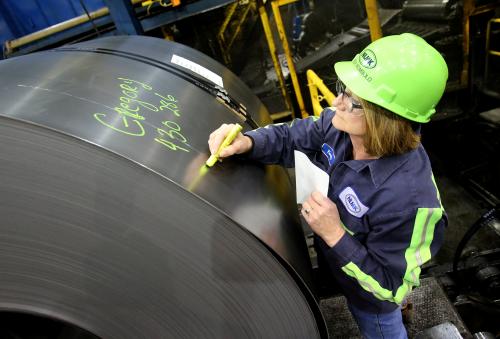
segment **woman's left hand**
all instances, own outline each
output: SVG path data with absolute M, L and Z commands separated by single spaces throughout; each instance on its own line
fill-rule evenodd
M 320 193 L 316 191 L 311 194 L 311 196 L 303 203 L 301 212 L 306 221 L 314 232 L 319 236 L 332 248 L 341 238 L 345 234 L 345 230 L 342 228 L 338 210 L 334 202 Z

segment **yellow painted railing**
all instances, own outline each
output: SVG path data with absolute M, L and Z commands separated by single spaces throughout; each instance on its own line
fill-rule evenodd
M 326 106 L 332 106 L 335 96 L 326 86 L 321 78 L 319 78 L 315 72 L 311 70 L 307 70 L 307 78 L 308 84 L 313 110 L 314 116 L 319 116 L 323 108 L 320 101 L 326 100 Z M 318 89 L 321 94 L 318 93 Z

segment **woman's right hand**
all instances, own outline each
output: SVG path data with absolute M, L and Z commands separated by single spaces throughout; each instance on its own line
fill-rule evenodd
M 240 132 L 229 146 L 225 147 L 219 154 L 219 158 L 223 158 L 228 157 L 235 154 L 241 154 L 250 151 L 253 145 L 253 143 L 250 137 L 244 135 Z M 230 132 L 235 125 L 236 124 L 222 124 L 219 128 L 210 134 L 208 142 L 211 154 L 216 153 L 219 147 L 226 137 Z

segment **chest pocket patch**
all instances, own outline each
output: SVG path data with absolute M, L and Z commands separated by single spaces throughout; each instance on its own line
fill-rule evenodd
M 323 154 L 327 157 L 329 165 L 331 166 L 334 163 L 335 159 L 335 155 L 332 147 L 325 143 L 322 146 L 322 150 Z
M 369 207 L 365 206 L 360 200 L 357 195 L 351 187 L 346 187 L 339 195 L 339 197 L 348 212 L 355 217 L 360 218 L 369 210 Z

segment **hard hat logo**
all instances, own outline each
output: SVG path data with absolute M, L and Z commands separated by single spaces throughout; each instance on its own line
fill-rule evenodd
M 368 49 L 366 49 L 360 54 L 359 55 L 359 61 L 362 66 L 370 69 L 375 67 L 377 63 L 377 60 L 374 52 Z
M 354 59 L 353 61 L 352 61 L 355 66 L 357 70 L 367 82 L 371 82 L 372 81 L 372 77 L 370 77 L 365 69 Z

